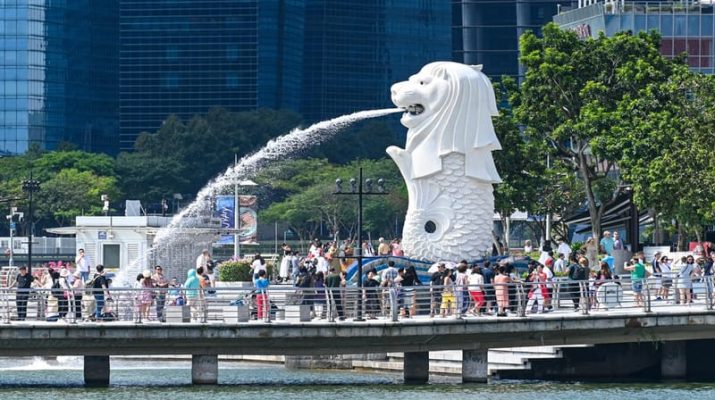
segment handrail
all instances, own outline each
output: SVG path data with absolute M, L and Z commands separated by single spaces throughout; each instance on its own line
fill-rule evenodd
M 361 302 L 364 306 L 364 315 L 385 320 L 398 322 L 407 318 L 427 319 L 432 318 L 471 319 L 480 316 L 494 316 L 498 305 L 510 316 L 532 318 L 531 314 L 544 313 L 565 313 L 573 309 L 584 315 L 608 313 L 615 309 L 651 313 L 666 312 L 685 305 L 672 298 L 689 282 L 675 276 L 664 277 L 660 275 L 643 278 L 642 285 L 634 285 L 629 276 L 606 280 L 579 280 L 561 279 L 544 282 L 517 281 L 503 284 L 461 285 L 441 286 L 437 285 L 405 287 L 398 285 L 387 287 L 363 287 L 324 288 L 322 293 L 314 288 L 299 288 L 286 285 L 272 285 L 269 289 L 262 321 L 269 322 L 274 314 L 303 294 L 301 304 L 316 309 L 324 307 L 323 312 L 316 312 L 314 318 L 333 322 L 337 320 L 338 300 L 346 305 L 344 317 L 351 318 L 359 313 L 352 307 Z M 255 321 L 257 316 L 254 288 L 211 288 L 217 293 L 208 295 L 203 289 L 197 289 L 196 297 L 186 298 L 187 290 L 173 288 L 167 289 L 163 308 L 153 298 L 149 310 L 149 321 L 140 311 L 138 296 L 146 289 L 111 287 L 105 300 L 106 320 L 132 321 L 137 324 L 153 323 L 163 311 L 181 304 L 190 308 L 194 322 L 203 323 L 224 319 L 223 308 L 238 300 L 248 308 Z M 51 289 L 33 289 L 28 293 L 27 320 L 60 319 L 72 324 L 86 322 L 96 314 L 96 299 L 101 300 L 103 289 L 84 289 L 81 303 L 77 302 L 79 295 L 72 288 L 67 299 L 53 297 Z M 714 311 L 713 276 L 693 277 L 693 292 L 698 296 L 688 308 Z M 16 301 L 17 288 L 0 288 L 0 315 L 4 324 L 15 323 L 22 302 Z M 559 302 L 549 302 L 549 295 L 559 293 Z M 642 290 L 638 299 L 634 290 Z M 668 296 L 660 299 L 664 291 Z

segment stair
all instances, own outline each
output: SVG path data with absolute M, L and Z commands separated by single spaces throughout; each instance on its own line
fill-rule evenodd
M 490 349 L 488 355 L 488 373 L 491 377 L 499 378 L 499 371 L 528 370 L 532 367 L 531 360 L 555 359 L 562 358 L 562 348 L 581 347 L 588 347 L 588 345 L 571 345 L 569 346 L 539 346 Z M 461 349 L 451 351 L 436 351 L 430 352 L 430 373 L 461 375 L 462 353 Z M 404 359 L 403 353 L 387 353 L 388 361 L 384 362 L 354 362 L 355 367 L 395 370 L 402 370 L 402 363 Z

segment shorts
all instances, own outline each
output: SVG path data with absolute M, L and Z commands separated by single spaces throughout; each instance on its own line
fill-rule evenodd
M 483 304 L 485 301 L 484 293 L 481 291 L 469 291 L 469 293 L 475 304 Z
M 639 294 L 642 292 L 643 285 L 642 281 L 638 280 L 639 281 L 632 281 L 631 283 L 633 292 Z
M 672 287 L 673 282 L 672 279 L 667 279 L 663 278 L 661 282 L 662 286 L 667 288 Z
M 415 292 L 412 288 L 411 290 L 405 289 L 403 293 L 403 298 L 404 306 L 405 308 L 409 308 L 413 306 L 415 297 Z
M 455 300 L 455 296 L 451 293 L 443 293 L 442 296 L 441 304 L 441 308 L 444 309 L 454 308 L 456 303 Z

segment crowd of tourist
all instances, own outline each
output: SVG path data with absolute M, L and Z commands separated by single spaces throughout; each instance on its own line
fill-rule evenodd
M 366 317 L 372 319 L 388 313 L 393 295 L 401 318 L 409 318 L 421 314 L 444 318 L 455 315 L 486 315 L 505 316 L 516 312 L 519 304 L 526 304 L 526 313 L 547 313 L 553 310 L 555 292 L 576 310 L 586 305 L 598 310 L 602 301 L 597 294 L 603 285 L 630 285 L 635 307 L 644 305 L 644 282 L 648 278 L 656 301 L 683 304 L 691 304 L 706 281 L 702 278 L 713 274 L 714 249 L 705 248 L 675 260 L 666 254 L 656 253 L 652 260 L 645 260 L 644 253 L 637 253 L 623 265 L 623 270 L 631 276 L 616 274 L 614 252 L 626 248 L 618 233 L 604 232 L 602 239 L 589 238 L 575 251 L 563 240 L 544 242 L 525 270 L 508 261 L 470 263 L 466 261 L 437 263 L 429 270 L 428 281 L 418 274 L 414 265 L 398 266 L 391 259 L 383 270 L 369 269 L 364 271 L 362 296 Z M 167 305 L 189 306 L 192 320 L 200 320 L 206 314 L 206 299 L 215 294 L 216 266 L 208 250 L 201 252 L 183 284 L 177 278 L 167 279 L 160 265 L 137 275 L 130 298 L 124 295 L 122 305 L 112 297 L 111 283 L 102 265 L 93 266 L 81 248 L 74 263 L 54 263 L 30 275 L 25 267 L 20 267 L 16 282 L 17 320 L 26 320 L 27 303 L 31 295 L 39 296 L 47 320 L 109 321 L 117 319 L 117 307 L 128 308 L 135 319 L 165 321 Z M 299 304 L 310 305 L 313 318 L 326 318 L 328 305 L 332 305 L 339 320 L 346 319 L 347 301 L 344 288 L 348 286 L 346 275 L 348 267 L 356 256 L 353 241 L 323 243 L 315 239 L 304 257 L 284 243 L 279 269 L 269 278 L 268 262 L 258 253 L 250 263 L 254 290 L 250 299 L 256 319 L 268 318 L 271 312 L 270 284 L 292 285 L 300 295 Z M 389 241 L 379 238 L 376 251 L 370 241 L 364 241 L 360 246 L 364 256 L 404 256 L 399 238 Z M 528 240 L 523 251 L 528 254 L 536 251 Z

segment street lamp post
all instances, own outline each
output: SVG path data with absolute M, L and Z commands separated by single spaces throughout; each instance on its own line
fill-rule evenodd
M 33 193 L 40 189 L 40 183 L 32 178 L 32 170 L 30 170 L 30 177 L 22 182 L 22 189 L 27 193 L 29 197 L 28 218 L 28 223 L 29 227 L 28 232 L 28 274 L 32 274 L 32 256 L 33 234 L 34 227 L 33 208 Z
M 342 192 L 342 179 L 338 178 L 335 183 L 336 187 L 335 195 L 358 195 L 358 218 L 357 235 L 358 243 L 356 247 L 357 260 L 358 264 L 358 276 L 357 283 L 359 290 L 357 309 L 357 314 L 354 321 L 364 321 L 363 316 L 363 302 L 361 289 L 363 288 L 363 255 L 362 248 L 363 234 L 362 230 L 363 218 L 363 195 L 388 195 L 384 188 L 385 180 L 380 178 L 377 182 L 377 191 L 373 191 L 373 182 L 371 178 L 364 181 L 365 189 L 363 186 L 363 170 L 360 166 L 357 183 L 354 178 L 350 180 L 351 192 Z
M 239 187 L 253 186 L 257 186 L 258 184 L 250 180 L 244 180 L 240 181 L 236 181 L 234 188 L 234 227 L 235 231 L 234 236 L 234 259 L 239 260 L 241 251 L 240 246 L 240 240 L 241 218 L 240 214 L 241 210 L 240 201 L 239 191 Z

